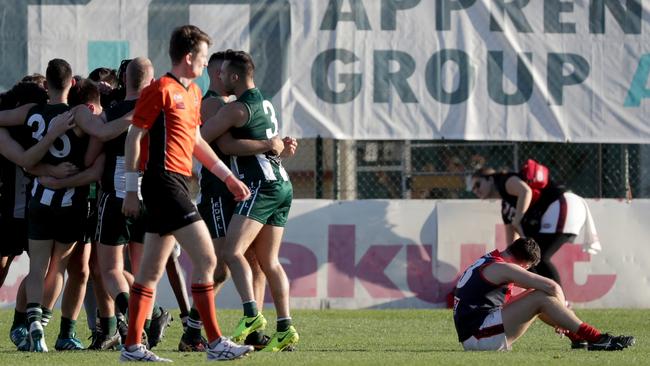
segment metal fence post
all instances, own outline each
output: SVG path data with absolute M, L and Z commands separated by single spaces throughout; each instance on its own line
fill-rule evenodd
M 598 146 L 598 198 L 603 198 L 603 157 L 602 144 L 599 143 Z
M 317 199 L 323 198 L 323 176 L 324 172 L 323 161 L 324 163 L 323 154 L 323 139 L 319 134 L 316 139 L 315 150 L 315 195 Z
M 332 179 L 333 189 L 333 199 L 338 200 L 340 199 L 340 181 L 339 183 L 340 176 L 339 167 L 340 167 L 339 163 L 340 151 L 339 140 L 335 139 L 333 142 L 333 175 Z
M 628 145 L 624 145 L 622 151 L 623 157 L 622 161 L 623 167 L 623 176 L 624 196 L 628 201 L 632 199 L 631 194 L 630 175 L 629 152 Z
M 410 183 L 412 171 L 411 146 L 411 140 L 406 140 L 403 145 L 402 154 L 402 164 L 401 185 L 402 199 L 411 199 L 411 187 Z
M 356 140 L 344 140 L 340 142 L 339 168 L 341 183 L 340 187 L 341 199 L 346 200 L 352 200 L 357 198 L 357 167 Z

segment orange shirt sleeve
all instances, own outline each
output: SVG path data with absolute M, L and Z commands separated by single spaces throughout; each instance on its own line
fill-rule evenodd
M 200 127 L 203 123 L 201 114 L 202 94 L 200 89 L 196 84 L 192 84 L 194 85 L 194 90 L 195 96 L 198 101 L 197 106 L 197 113 L 196 111 L 197 118 L 196 125 Z
M 133 125 L 140 128 L 146 129 L 150 129 L 163 111 L 164 103 L 164 98 L 163 91 L 161 90 L 159 82 L 155 82 L 142 90 L 141 95 L 137 101 L 133 118 Z

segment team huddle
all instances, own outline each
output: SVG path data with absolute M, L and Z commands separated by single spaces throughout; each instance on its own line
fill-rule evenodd
M 2 227 L 13 234 L 8 245 L 2 245 L 2 282 L 14 257 L 26 249 L 30 258 L 29 271 L 18 292 L 10 338 L 20 351 L 48 352 L 45 333 L 55 303 L 63 291 L 61 328 L 54 344 L 57 351 L 85 349 L 76 335 L 76 320 L 83 305 L 89 276 L 98 315 L 90 349 L 121 349 L 121 361 L 167 361 L 149 350 L 158 344 L 171 320 L 170 314 L 155 302 L 155 287 L 166 269 L 179 304 L 184 330 L 178 349 L 182 351 L 205 351 L 209 360 L 237 359 L 255 350 L 275 352 L 292 349 L 299 339 L 289 310 L 289 283 L 278 257 L 279 250 L 293 195 L 292 186 L 280 160 L 293 155 L 297 147 L 296 139 L 278 137 L 278 120 L 273 106 L 254 85 L 254 62 L 246 52 L 230 50 L 213 54 L 208 61 L 209 36 L 193 25 L 177 27 L 171 35 L 169 50 L 172 66 L 170 71 L 155 81 L 153 65 L 148 59 L 140 57 L 122 62 L 119 75 L 124 86 L 121 91 L 108 89 L 106 81 L 74 77 L 70 65 L 60 58 L 49 61 L 44 78 L 31 75 L 2 96 L 0 140 L 2 159 Z M 214 297 L 230 275 L 242 299 L 244 314 L 229 338 L 222 334 L 217 320 Z M 268 323 L 260 311 L 268 281 L 277 313 L 276 332 L 270 337 L 263 333 Z M 178 265 L 178 244 L 192 260 L 191 306 L 186 293 L 183 274 Z M 194 158 L 200 162 L 200 193 L 195 206 L 190 189 Z M 194 81 L 207 65 L 211 89 L 203 96 Z M 237 98 L 228 104 L 230 95 Z

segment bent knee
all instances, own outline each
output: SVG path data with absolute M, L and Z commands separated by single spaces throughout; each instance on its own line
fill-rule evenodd
M 150 264 L 152 265 L 142 266 L 139 271 L 135 280 L 136 282 L 141 284 L 147 282 L 157 283 L 162 276 L 165 270 L 165 265 L 156 265 Z
M 539 290 L 535 290 L 534 292 L 537 297 L 538 297 L 540 302 L 547 303 L 563 303 L 563 299 L 557 294 L 550 294 L 546 292 Z
M 235 252 L 224 251 L 222 254 L 222 258 L 225 263 L 229 266 L 241 260 L 244 261 L 246 260 L 244 256 L 241 253 Z
M 227 281 L 229 277 L 229 272 L 225 264 L 223 263 L 219 263 L 216 268 L 214 272 L 214 276 L 213 276 L 215 285 L 216 284 L 221 284 Z
M 206 271 L 213 272 L 217 266 L 217 260 L 215 255 L 210 255 L 202 257 L 201 257 L 198 263 L 194 263 L 195 267 L 196 266 L 199 271 Z

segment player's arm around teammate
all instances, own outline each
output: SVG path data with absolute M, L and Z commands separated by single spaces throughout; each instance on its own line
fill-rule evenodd
M 36 103 L 29 103 L 13 109 L 8 110 L 0 111 L 0 126 L 18 126 L 24 124 L 26 118 L 29 112 L 33 107 L 37 105 Z
M 132 111 L 128 113 L 112 123 L 105 123 L 105 115 L 95 115 L 87 108 L 83 105 L 75 107 L 72 110 L 76 124 L 86 133 L 91 136 L 95 137 L 104 142 L 115 138 L 127 130 L 131 124 L 133 115 Z
M 77 238 L 77 242 L 67 262 L 51 261 L 45 281 L 46 285 L 43 298 L 43 306 L 48 309 L 52 308 L 60 294 L 63 283 L 63 275 L 66 270 L 69 275 L 63 290 L 61 330 L 55 346 L 56 350 L 77 350 L 85 348 L 75 334 L 74 327 L 81 309 L 90 273 L 90 262 L 91 246 L 85 239 L 85 232 L 81 237 Z M 81 167 L 90 167 L 74 175 L 60 180 L 44 178 L 47 184 L 43 184 L 39 177 L 39 182 L 45 187 L 55 190 L 72 189 L 88 187 L 92 183 L 98 181 L 102 173 L 104 164 L 104 157 L 101 153 L 102 149 L 102 142 L 91 136 L 86 147 L 83 159 L 79 159 Z M 91 111 L 96 117 L 102 113 L 98 90 L 95 84 L 88 80 L 82 79 L 77 85 L 76 95 L 81 108 Z M 88 220 L 88 207 L 86 202 L 84 209 L 83 222 Z
M 224 182 L 229 190 L 234 196 L 236 201 L 244 201 L 249 198 L 251 193 L 247 186 L 233 175 L 229 168 L 218 157 L 208 144 L 202 137 L 201 130 L 197 129 L 196 132 L 196 142 L 194 148 L 194 156 L 216 176 Z
M 285 146 L 285 142 L 277 136 L 267 140 L 235 139 L 229 131 L 217 138 L 217 145 L 224 154 L 239 156 L 247 156 L 261 154 L 268 152 L 275 156 L 279 156 L 284 152 Z
M 244 314 L 232 335 L 235 340 L 245 339 L 249 334 L 265 328 L 267 321 L 259 311 L 255 297 L 252 272 L 245 255 L 255 240 L 254 250 L 261 267 L 269 282 L 278 316 L 276 331 L 264 351 L 279 351 L 298 341 L 299 337 L 291 322 L 289 303 L 289 286 L 288 279 L 279 261 L 278 255 L 284 228 L 291 204 L 292 188 L 290 181 L 279 160 L 274 157 L 266 155 L 238 157 L 232 163 L 237 166 L 237 172 L 250 186 L 255 193 L 250 200 L 238 204 L 228 227 L 223 254 L 223 258 L 228 266 L 242 302 Z M 220 134 L 219 129 L 232 128 L 233 136 L 237 138 L 248 138 L 264 140 L 277 135 L 279 126 L 273 104 L 265 99 L 254 83 L 253 76 L 255 67 L 249 55 L 242 51 L 226 51 L 220 74 L 226 93 L 237 95 L 237 101 L 222 107 L 214 118 L 220 122 L 205 132 L 207 136 Z
M 37 144 L 26 150 L 16 141 L 10 135 L 8 131 L 4 128 L 0 128 L 0 154 L 21 167 L 28 169 L 32 167 L 40 161 L 57 138 L 71 128 L 75 126 L 73 122 L 73 117 L 71 113 L 66 112 L 54 118 L 48 131 L 41 140 Z
M 46 187 L 55 190 L 66 188 L 85 186 L 99 180 L 103 171 L 105 159 L 104 154 L 100 154 L 95 160 L 90 167 L 72 175 L 63 178 L 59 178 L 48 176 L 43 176 L 39 177 L 39 182 Z
M 233 197 L 222 182 L 206 169 L 202 168 L 200 184 L 201 192 L 198 209 L 210 232 L 215 253 L 217 257 L 217 266 L 214 273 L 214 293 L 218 294 L 222 286 L 230 275 L 221 252 L 225 246 L 225 235 L 232 215 L 237 204 Z M 279 155 L 285 146 L 278 137 L 257 140 L 245 139 L 236 139 L 227 131 L 215 140 L 216 134 L 205 135 L 206 141 L 222 161 L 231 163 L 233 156 L 248 156 L 263 154 Z M 216 115 L 221 108 L 228 103 L 228 94 L 221 79 L 221 67 L 225 57 L 225 52 L 215 52 L 209 59 L 207 70 L 210 81 L 210 85 L 202 100 L 201 107 L 201 116 L 207 122 L 202 125 L 202 133 L 210 131 L 213 123 L 223 123 L 210 117 Z M 196 310 L 192 308 L 187 319 L 187 326 L 179 344 L 179 349 L 188 350 L 200 350 L 202 342 L 200 333 L 201 323 Z M 253 287 L 256 299 L 262 305 L 266 283 L 266 279 L 253 250 L 246 251 L 246 257 L 250 264 L 253 275 Z M 262 348 L 268 343 L 268 337 L 261 332 L 256 332 L 245 339 L 245 344 L 252 345 L 257 349 Z

